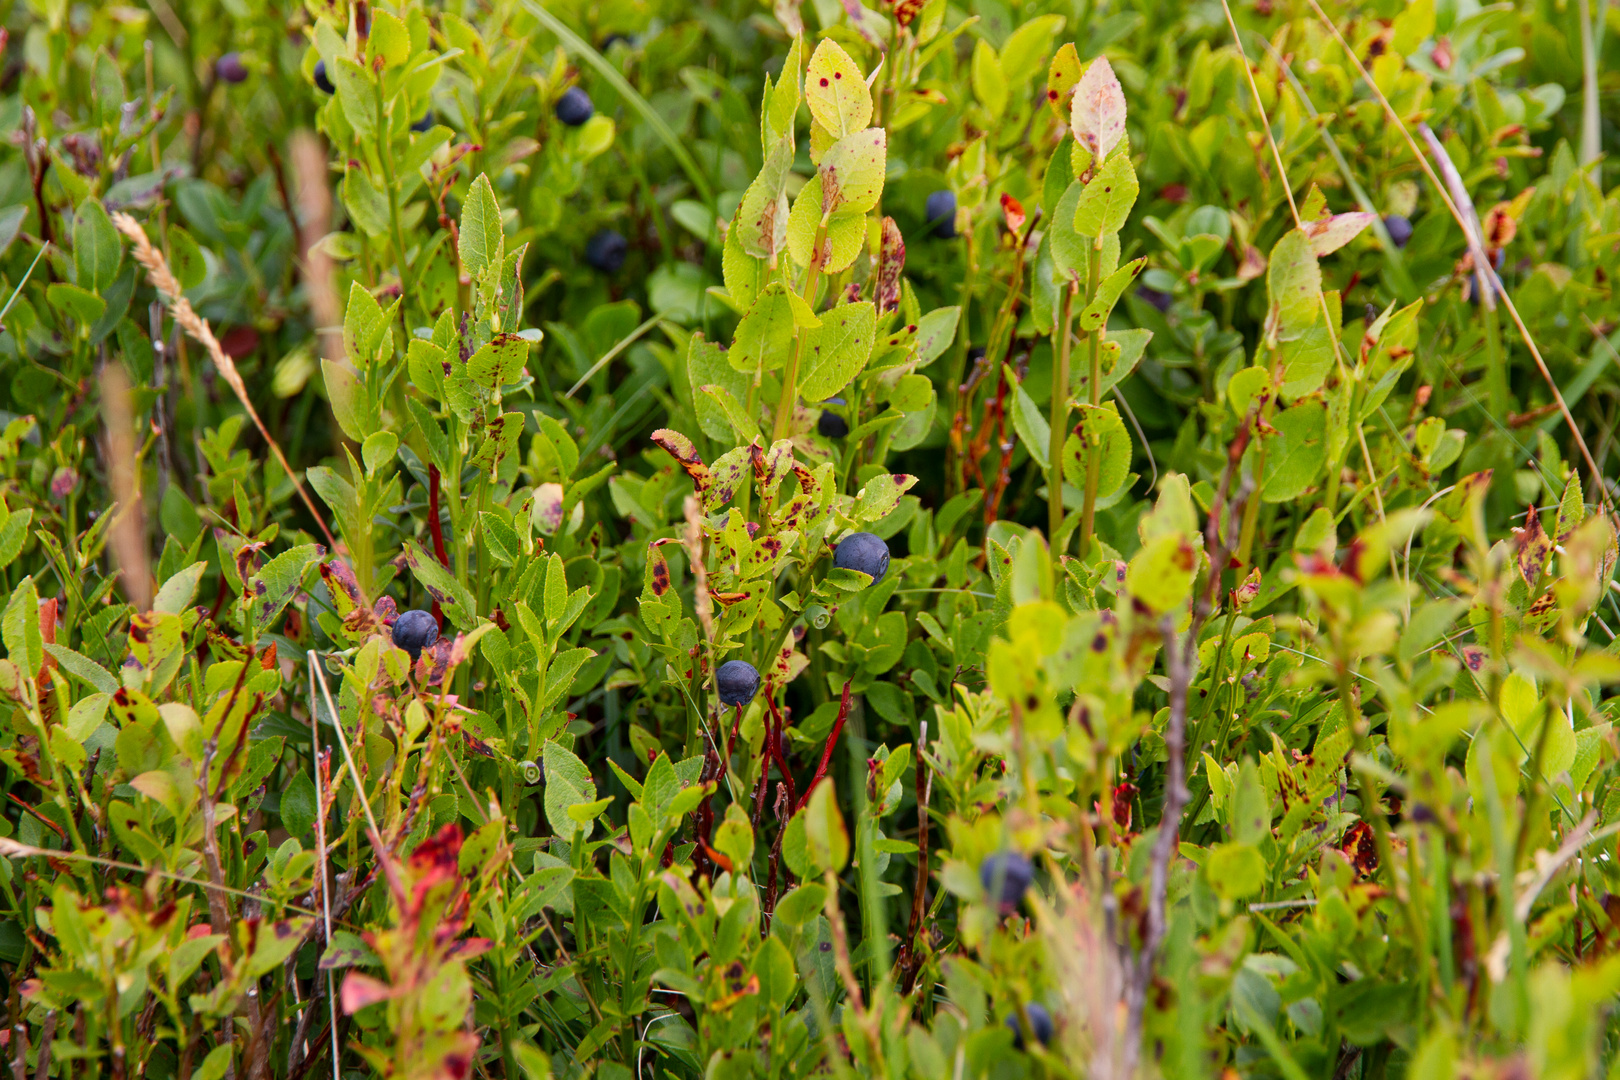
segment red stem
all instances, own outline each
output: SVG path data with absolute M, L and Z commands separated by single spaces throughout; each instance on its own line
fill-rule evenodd
M 789 805 L 793 805 L 796 795 L 795 784 L 787 765 L 782 747 L 783 732 L 785 725 L 772 697 L 767 696 L 767 705 L 775 722 L 767 733 L 766 743 L 771 759 L 775 761 L 788 789 Z
M 850 683 L 846 681 L 843 687 L 841 702 L 835 722 L 825 745 L 823 753 L 813 778 L 795 807 L 795 811 L 804 807 L 816 786 L 825 778 L 830 760 L 839 736 L 846 721 L 851 707 Z

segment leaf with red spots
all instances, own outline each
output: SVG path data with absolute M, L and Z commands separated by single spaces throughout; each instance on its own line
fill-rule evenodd
M 1080 80 L 1084 70 L 1074 43 L 1067 43 L 1058 49 L 1049 65 L 1046 96 L 1049 105 L 1060 118 L 1068 119 L 1071 115 L 1066 100 Z
M 1554 547 L 1553 539 L 1542 528 L 1538 510 L 1532 505 L 1527 513 L 1525 527 L 1513 529 L 1516 552 L 1516 565 L 1525 583 L 1533 589 Z
M 1071 129 L 1078 143 L 1091 153 L 1093 161 L 1103 161 L 1124 136 L 1127 106 L 1119 80 L 1105 57 L 1097 57 L 1086 70 L 1075 88 L 1070 118 Z M 1085 233 L 1094 236 L 1099 233 Z
M 886 134 L 883 128 L 869 128 L 846 136 L 830 147 L 820 160 L 819 172 L 822 183 L 822 214 L 839 212 L 866 214 L 875 207 L 882 192 L 886 166 Z
M 658 429 L 652 433 L 651 439 L 657 445 L 667 451 L 690 476 L 699 494 L 706 492 L 712 482 L 711 475 L 690 439 L 684 435 L 671 429 Z
M 823 38 L 809 61 L 805 82 L 805 98 L 815 121 L 835 137 L 839 138 L 865 129 L 870 122 L 873 106 L 871 95 L 859 68 L 848 54 L 830 38 Z
M 881 247 L 874 294 L 874 298 L 879 315 L 898 309 L 901 290 L 901 276 L 905 263 L 906 250 L 904 240 L 898 227 L 891 217 L 884 217 L 882 223 Z

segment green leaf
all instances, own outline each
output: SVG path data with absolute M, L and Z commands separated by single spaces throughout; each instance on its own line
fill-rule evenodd
M 871 301 L 841 304 L 822 315 L 820 327 L 803 331 L 803 373 L 799 382 L 799 393 L 807 401 L 816 402 L 834 396 L 862 372 L 870 359 L 876 334 L 876 309 Z
M 915 352 L 918 368 L 925 367 L 943 354 L 955 339 L 960 317 L 960 307 L 953 305 L 934 309 L 918 320 L 915 342 Z
M 1302 401 L 1275 415 L 1271 422 L 1277 433 L 1264 435 L 1267 452 L 1261 497 L 1267 502 L 1287 502 L 1299 498 L 1320 476 L 1327 458 L 1327 407 L 1318 397 Z
M 1210 850 L 1204 869 L 1207 879 L 1218 895 L 1229 900 L 1238 900 L 1260 891 L 1266 884 L 1267 868 L 1264 858 L 1253 845 L 1244 843 L 1223 843 Z
M 326 70 L 336 89 L 336 96 L 342 108 L 344 117 L 357 136 L 364 141 L 375 138 L 377 130 L 377 106 L 372 76 L 358 62 L 346 55 L 339 55 L 327 59 Z
M 1050 471 L 1050 422 L 1021 384 L 1015 386 L 1012 419 L 1020 440 L 1031 457 L 1043 471 Z M 1006 365 L 1008 382 L 1015 382 L 1011 367 Z
M 1322 281 L 1319 264 L 1307 238 L 1301 230 L 1294 229 L 1285 234 L 1272 249 L 1268 271 L 1268 290 L 1271 312 L 1268 321 L 1268 338 L 1273 341 L 1296 337 L 1316 322 L 1321 314 Z
M 1130 596 L 1155 614 L 1165 614 L 1182 606 L 1188 601 L 1199 561 L 1198 551 L 1186 533 L 1169 532 L 1147 541 L 1129 563 L 1126 576 L 1126 587 Z
M 0 622 L 0 637 L 6 646 L 8 657 L 27 679 L 33 680 L 38 674 L 44 658 L 43 640 L 40 628 L 38 611 L 39 599 L 32 576 L 25 578 L 12 592 Z
M 516 451 L 518 441 L 524 429 L 524 414 L 515 411 L 502 414 L 483 427 L 483 437 L 476 451 L 469 460 L 469 464 L 478 469 L 494 473 L 503 459 Z
M 460 225 L 458 250 L 463 265 L 467 272 L 475 277 L 481 275 L 490 265 L 498 265 L 502 256 L 504 240 L 502 230 L 500 209 L 487 175 L 481 173 L 471 185 L 463 207 Z
M 112 674 L 95 661 L 67 647 L 52 643 L 43 645 L 44 651 L 53 657 L 63 669 L 87 683 L 102 694 L 114 694 L 122 687 Z
M 99 200 L 87 197 L 78 207 L 73 220 L 73 254 L 76 273 L 76 283 L 81 287 L 98 293 L 106 289 L 117 277 L 122 257 L 122 239 Z
M 386 67 L 398 67 L 404 65 L 411 57 L 411 45 L 410 34 L 403 20 L 381 9 L 373 11 L 370 34 L 367 44 L 367 56 L 371 59 L 381 58 Z
M 5 511 L 3 500 L 0 500 L 0 530 L 0 570 L 9 565 L 20 553 L 28 534 L 28 529 L 33 517 L 32 508 Z
M 1006 78 L 995 49 L 981 37 L 975 45 L 971 60 L 971 80 L 975 96 L 993 118 L 999 118 L 1006 109 L 1009 92 Z
M 883 128 L 869 128 L 844 137 L 832 145 L 822 157 L 819 166 L 819 175 L 822 182 L 822 210 L 825 215 L 838 212 L 867 214 L 876 207 L 883 189 L 886 166 L 886 134 Z
M 697 388 L 700 395 L 718 405 L 730 430 L 719 438 L 732 438 L 744 444 L 751 443 L 760 438 L 761 432 L 757 419 L 749 415 L 745 406 L 729 388 L 719 384 L 706 384 Z
M 692 334 L 687 348 L 687 371 L 693 403 L 700 427 L 712 439 L 731 440 L 734 436 L 734 426 L 718 399 L 702 392 L 706 386 L 721 387 L 736 400 L 745 400 L 750 382 L 749 374 L 734 368 L 728 361 L 727 354 L 717 343 L 706 340 L 701 331 Z
M 1098 460 L 1098 482 L 1096 491 L 1099 498 L 1107 497 L 1117 491 L 1127 480 L 1131 461 L 1132 443 L 1123 421 L 1111 404 L 1103 406 L 1078 405 L 1079 414 L 1074 430 L 1065 441 L 1063 451 L 1063 473 L 1068 483 L 1083 491 L 1087 480 L 1090 458 L 1095 455 Z
M 754 305 L 743 317 L 737 328 L 733 345 L 726 356 L 733 369 L 751 374 L 757 371 L 772 370 L 785 365 L 795 326 L 795 315 L 789 292 L 781 282 L 773 282 L 762 291 Z
M 1139 184 L 1130 158 L 1123 152 L 1106 161 L 1079 195 L 1073 226 L 1081 234 L 1095 238 L 1118 232 L 1122 228 L 1139 192 Z
M 761 171 L 748 188 L 738 209 L 734 227 L 742 252 L 752 256 L 769 259 L 774 257 L 786 247 L 789 206 L 785 185 L 793 162 L 794 151 L 791 134 L 782 136 L 770 149 Z
M 470 630 L 476 622 L 476 605 L 470 592 L 414 540 L 408 539 L 403 544 L 405 560 L 417 580 L 440 605 L 444 612 L 459 629 Z
M 298 591 L 307 570 L 322 555 L 321 545 L 310 544 L 295 547 L 279 554 L 263 566 L 251 579 L 248 587 L 255 595 L 253 614 L 255 633 L 266 632 Z
M 309 773 L 299 771 L 281 794 L 280 815 L 284 826 L 291 837 L 302 837 L 310 831 L 318 812 L 315 785 Z
M 48 286 L 46 291 L 47 301 L 54 308 L 64 309 L 84 327 L 90 327 L 99 321 L 106 311 L 106 302 L 96 294 L 71 283 L 57 282 Z
M 1116 269 L 1101 281 L 1095 296 L 1082 312 L 1078 321 L 1081 332 L 1086 333 L 1105 327 L 1110 313 L 1124 291 L 1145 268 L 1146 258 L 1139 258 Z
M 172 574 L 161 586 L 153 603 L 153 610 L 181 615 L 194 599 L 202 577 L 208 566 L 207 562 L 196 562 Z
M 485 541 L 493 557 L 504 566 L 512 566 L 524 554 L 522 544 L 516 531 L 496 514 L 487 511 L 479 513 L 479 521 Z
M 836 798 L 832 781 L 828 778 L 817 785 L 805 808 L 804 825 L 806 850 L 810 864 L 817 875 L 829 872 L 836 874 L 842 871 L 849 858 L 849 838 Z

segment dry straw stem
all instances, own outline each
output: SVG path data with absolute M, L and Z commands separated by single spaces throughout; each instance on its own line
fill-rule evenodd
M 140 613 L 151 609 L 152 585 L 144 522 L 144 515 L 136 468 L 137 456 L 127 377 L 119 364 L 110 362 L 103 365 L 101 398 L 107 432 L 106 453 L 110 484 L 120 510 L 111 527 L 110 546 L 122 578 L 125 595 Z
M 299 243 L 302 254 L 302 272 L 320 343 L 321 356 L 338 361 L 343 357 L 341 339 L 342 310 L 333 282 L 333 261 L 318 245 L 330 226 L 332 202 L 327 180 L 327 155 L 318 138 L 307 131 L 300 131 L 291 138 L 290 153 L 297 184 Z
M 163 296 L 176 322 L 209 353 L 220 375 L 230 386 L 263 437 L 327 540 L 330 550 L 335 551 L 338 545 L 319 511 L 251 402 L 245 385 L 231 357 L 225 353 L 205 320 L 194 311 L 161 253 L 153 247 L 140 224 L 128 214 L 116 212 L 111 215 L 112 223 L 132 242 L 135 257 L 147 270 L 151 282 Z
M 1489 267 L 1489 260 L 1485 258 L 1482 241 L 1447 192 L 1447 187 L 1420 148 L 1407 126 L 1362 64 L 1335 24 L 1324 12 L 1317 0 L 1307 0 L 1317 17 L 1336 40 L 1388 117 L 1401 133 L 1413 155 L 1423 169 L 1435 191 L 1463 232 L 1476 267 Z M 1615 510 L 1602 476 L 1581 432 L 1527 327 L 1494 271 L 1487 270 L 1496 294 L 1501 299 L 1549 389 L 1570 432 L 1588 467 L 1597 496 L 1608 513 L 1613 515 Z

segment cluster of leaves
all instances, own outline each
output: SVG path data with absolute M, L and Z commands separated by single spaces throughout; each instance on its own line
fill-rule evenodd
M 502 4 L 151 0 L 149 7 L 19 5 L 0 26 L 0 680 L 1 1050 L 17 1078 L 462 1077 L 1589 1076 L 1620 1061 L 1620 786 L 1614 437 L 1620 406 L 1620 196 L 1601 104 L 1620 65 L 1608 6 L 1432 0 L 1319 9 L 940 0 Z

